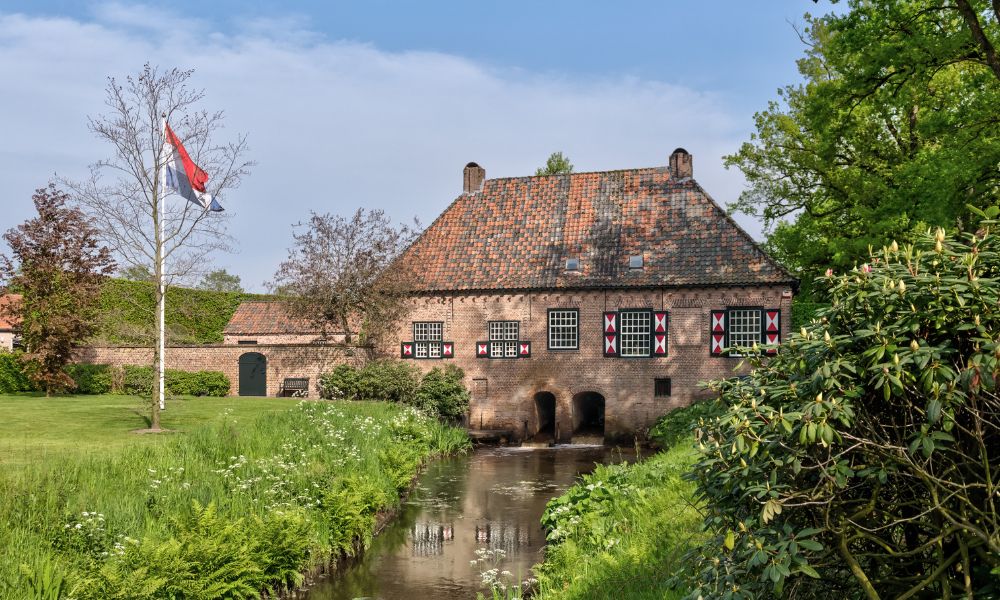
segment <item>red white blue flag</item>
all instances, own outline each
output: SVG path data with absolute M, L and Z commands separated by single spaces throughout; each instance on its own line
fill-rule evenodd
M 180 140 L 171 129 L 169 125 L 164 123 L 164 139 L 163 154 L 165 161 L 162 174 L 164 186 L 175 191 L 190 202 L 214 212 L 220 212 L 225 209 L 207 192 L 206 185 L 209 179 L 208 174 L 197 165 L 190 157 Z

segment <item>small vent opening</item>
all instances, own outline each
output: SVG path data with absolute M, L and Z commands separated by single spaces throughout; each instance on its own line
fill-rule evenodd
M 643 269 L 644 265 L 643 255 L 634 255 L 629 257 L 629 270 L 636 270 Z
M 580 271 L 580 258 L 567 258 L 565 262 L 565 271 Z

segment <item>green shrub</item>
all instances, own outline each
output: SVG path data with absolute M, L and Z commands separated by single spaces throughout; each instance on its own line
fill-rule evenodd
M 414 404 L 419 382 L 419 371 L 411 365 L 397 360 L 376 360 L 368 363 L 359 371 L 355 382 L 354 393 L 354 398 L 358 400 L 386 401 L 395 403 Z
M 649 437 L 664 449 L 670 448 L 680 442 L 689 442 L 692 434 L 697 428 L 706 426 L 707 419 L 713 419 L 725 412 L 726 407 L 716 398 L 712 398 L 695 402 L 688 406 L 674 409 L 665 415 L 659 418 L 649 432 Z
M 691 473 L 704 507 L 704 527 L 711 537 L 693 553 L 683 576 L 692 589 L 690 597 L 746 599 L 776 596 L 810 599 L 870 597 L 895 598 L 992 597 L 997 592 L 994 570 L 1000 563 L 996 548 L 1000 525 L 995 482 L 1000 472 L 1000 281 L 1000 238 L 991 231 L 997 221 L 985 221 L 977 233 L 950 239 L 942 230 L 922 237 L 915 245 L 900 248 L 894 243 L 871 257 L 871 265 L 824 278 L 832 303 L 816 320 L 788 338 L 774 358 L 750 357 L 752 375 L 714 383 L 727 409 L 722 418 L 707 422 L 700 439 L 700 456 Z
M 23 354 L 19 351 L 10 352 L 6 351 L 0 351 L 0 393 L 7 394 L 11 393 L 37 391 L 37 387 L 24 372 L 20 357 Z
M 464 385 L 464 371 L 455 365 L 448 365 L 443 368 L 437 366 L 424 375 L 416 394 L 415 405 L 431 414 L 436 414 L 447 419 L 457 420 L 464 416 L 469 409 L 470 393 Z
M 74 386 L 71 391 L 78 394 L 104 394 L 112 392 L 112 371 L 109 365 L 104 365 L 76 363 L 67 365 L 64 369 L 74 382 Z
M 829 307 L 829 303 L 819 302 L 797 298 L 792 301 L 791 316 L 791 330 L 797 330 L 804 326 L 808 325 L 818 314 L 821 310 Z
M 206 396 L 222 397 L 228 395 L 230 388 L 230 380 L 224 373 L 213 371 L 204 371 L 190 372 L 168 369 L 165 375 L 165 385 L 167 393 L 177 395 Z M 149 366 L 125 365 L 124 370 L 123 393 L 145 397 L 152 394 L 155 382 L 154 369 Z
M 397 360 L 381 360 L 369 362 L 360 370 L 348 365 L 339 365 L 332 371 L 319 377 L 321 398 L 395 402 L 412 405 L 429 414 L 452 420 L 459 419 L 468 412 L 470 394 L 464 385 L 464 371 L 453 365 L 434 368 L 421 378 L 417 369 L 411 365 Z
M 326 399 L 353 399 L 356 393 L 358 370 L 349 365 L 343 364 L 337 366 L 329 373 L 320 376 L 319 381 L 320 397 Z

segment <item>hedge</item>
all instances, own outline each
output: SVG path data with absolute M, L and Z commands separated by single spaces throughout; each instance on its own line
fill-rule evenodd
M 464 385 L 464 371 L 453 365 L 436 367 L 422 377 L 414 366 L 395 360 L 379 360 L 367 363 L 363 368 L 357 369 L 348 365 L 339 365 L 330 372 L 320 376 L 319 382 L 320 394 L 322 398 L 389 402 L 407 404 L 418 408 L 429 414 L 435 414 L 445 419 L 456 420 L 465 415 L 469 406 L 470 394 Z
M 96 394 L 119 393 L 141 396 L 151 396 L 154 382 L 154 372 L 151 366 L 128 365 L 118 371 L 105 364 L 69 364 L 64 369 L 73 379 L 76 386 L 67 392 L 77 394 Z M 167 393 L 177 395 L 222 397 L 228 395 L 230 388 L 230 380 L 225 374 L 215 371 L 205 371 L 191 372 L 167 369 L 165 380 Z M 24 373 L 19 358 L 21 352 L 0 352 L 0 394 L 38 391 L 37 387 Z
M 233 292 L 218 292 L 175 287 L 171 287 L 167 291 L 165 320 L 170 343 L 189 344 L 218 343 L 222 341 L 224 328 L 241 302 L 245 300 L 275 300 L 274 296 Z M 154 337 L 155 287 L 152 283 L 118 279 L 108 279 L 102 287 L 99 312 L 101 321 L 95 340 L 108 344 L 145 345 L 152 344 Z

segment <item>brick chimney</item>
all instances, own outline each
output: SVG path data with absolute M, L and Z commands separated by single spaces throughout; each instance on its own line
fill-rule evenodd
M 463 193 L 469 194 L 477 192 L 481 190 L 485 177 L 485 169 L 474 162 L 470 162 L 464 167 L 463 174 Z
M 693 157 L 684 148 L 677 148 L 671 155 L 669 161 L 669 167 L 672 178 L 679 180 L 684 179 L 688 179 L 693 177 Z

